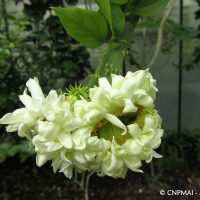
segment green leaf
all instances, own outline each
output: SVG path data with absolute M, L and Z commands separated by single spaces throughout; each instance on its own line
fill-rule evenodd
M 107 21 L 109 25 L 113 36 L 117 35 L 123 31 L 125 26 L 125 17 L 121 9 L 118 5 L 110 3 L 110 1 L 108 0 L 103 0 L 105 1 L 100 0 L 96 0 L 97 5 L 98 4 L 100 11 L 103 15 Z
M 110 0 L 111 2 L 117 4 L 122 5 L 127 3 L 129 1 L 127 0 Z
M 109 0 L 102 0 L 104 1 L 100 0 L 95 0 L 97 4 L 99 7 L 100 11 L 103 15 L 107 21 L 110 26 L 112 32 L 113 32 L 112 21 L 110 8 L 110 4 Z
M 125 18 L 124 14 L 119 6 L 115 4 L 111 4 L 111 9 L 112 21 L 114 32 L 117 34 L 119 34 L 124 30 L 125 26 Z
M 95 48 L 103 44 L 108 33 L 107 26 L 106 22 L 103 16 L 99 13 L 94 11 L 77 8 L 64 8 L 55 7 L 51 8 L 53 9 L 59 18 L 61 22 L 61 23 L 70 36 L 86 46 L 91 48 Z
M 139 1 L 136 5 L 136 6 L 133 11 L 134 13 L 134 15 L 147 16 L 153 15 L 156 14 L 161 11 L 165 8 L 169 1 L 170 0 L 143 0 Z

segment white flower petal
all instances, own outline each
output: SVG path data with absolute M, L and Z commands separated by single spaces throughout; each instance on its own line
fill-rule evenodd
M 44 98 L 45 98 L 43 93 L 39 84 L 39 82 L 37 78 L 33 78 L 35 79 L 29 79 L 26 84 L 26 85 L 28 88 L 31 94 L 34 99 L 39 99 L 44 100 Z
M 143 130 L 145 131 L 146 130 L 152 129 L 156 128 L 156 122 L 153 116 L 149 115 L 148 115 L 145 117 Z
M 111 89 L 111 86 L 108 80 L 104 77 L 103 78 L 99 78 L 99 86 L 105 88 L 107 90 Z
M 7 126 L 6 127 L 6 131 L 9 132 L 14 132 L 18 130 L 20 125 L 21 124 L 11 124 Z
M 43 165 L 47 162 L 49 158 L 48 157 L 48 156 L 41 154 L 37 154 L 36 158 L 36 162 L 37 166 L 41 167 Z
M 62 148 L 62 145 L 59 143 L 51 141 L 52 142 L 48 142 L 46 143 L 47 149 L 47 150 L 45 151 L 50 152 L 56 151 Z
M 125 106 L 123 112 L 124 113 L 131 113 L 131 112 L 135 113 L 138 109 L 132 102 L 130 99 L 125 99 L 124 102 Z
M 133 157 L 127 156 L 124 158 L 125 165 L 130 169 L 133 171 L 137 172 L 141 172 L 143 171 L 138 168 L 140 168 L 142 164 L 139 158 L 134 156 L 135 157 L 131 156 Z
M 68 149 L 71 149 L 73 145 L 72 139 L 70 133 L 60 133 L 57 138 L 58 138 L 59 142 L 65 147 Z
M 138 142 L 133 139 L 130 139 L 126 141 L 123 146 L 125 147 L 126 150 L 127 148 L 127 153 L 130 155 L 135 156 L 141 153 L 141 152 L 143 148 L 143 146 L 138 143 Z
M 81 164 L 85 164 L 87 162 L 86 158 L 84 154 L 84 152 L 80 151 L 75 151 L 74 154 L 74 158 L 77 162 L 81 163 L 79 167 L 81 167 Z
M 112 87 L 115 88 L 120 89 L 124 80 L 124 77 L 119 75 L 112 74 L 111 77 L 112 75 Z
M 21 123 L 23 120 L 24 114 L 26 111 L 26 109 L 24 108 L 20 108 L 22 109 L 18 109 L 13 112 L 14 113 L 9 113 L 3 116 L 0 120 L 0 124 L 6 124 Z
M 69 165 L 71 166 L 60 168 L 62 169 L 58 172 L 63 172 L 66 177 L 70 179 L 72 178 L 73 172 L 73 165 Z
M 106 119 L 114 125 L 124 130 L 122 134 L 123 135 L 125 135 L 127 133 L 127 129 L 125 125 L 115 116 L 110 114 L 105 114 L 105 119 Z
M 49 139 L 53 138 L 55 134 L 54 132 L 56 131 L 55 128 L 55 127 L 54 123 L 46 121 L 38 121 L 38 125 L 37 130 L 44 138 Z
M 28 110 L 31 110 L 35 112 L 39 112 L 40 110 L 40 106 L 42 102 L 39 100 L 34 99 L 29 96 L 30 95 L 25 94 L 24 95 L 20 95 L 19 97 L 21 101 L 25 106 Z
M 87 139 L 90 137 L 92 129 L 93 128 L 87 127 L 83 128 L 82 128 L 75 130 L 72 134 L 72 139 L 74 144 L 74 148 L 76 149 L 80 149 L 80 150 L 85 148 L 86 147 Z
M 60 157 L 55 157 L 57 158 L 52 161 L 52 165 L 54 173 L 56 173 L 60 166 L 61 166 L 62 160 L 61 161 Z
M 162 158 L 163 156 L 154 151 L 153 152 L 153 157 L 156 158 Z
M 136 137 L 140 135 L 141 135 L 141 130 L 138 125 L 139 124 L 134 123 L 136 124 L 131 124 L 127 126 L 129 134 L 133 137 L 135 138 Z

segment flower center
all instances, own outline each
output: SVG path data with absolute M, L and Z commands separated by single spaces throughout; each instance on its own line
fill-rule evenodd
M 103 139 L 112 141 L 113 138 L 113 136 L 118 144 L 123 144 L 126 140 L 131 138 L 130 134 L 128 133 L 127 133 L 124 135 L 122 135 L 123 131 L 124 130 L 114 125 L 107 120 L 102 120 L 97 124 L 93 130 L 92 134 L 93 136 L 97 136 L 99 138 L 105 138 Z M 135 114 L 130 114 L 132 115 L 119 115 L 118 119 L 119 118 L 126 126 L 134 121 L 135 121 Z
M 112 141 L 113 138 L 113 136 L 118 144 L 122 144 L 127 140 L 131 138 L 131 136 L 128 132 L 124 135 L 122 135 L 123 131 L 124 130 L 114 125 L 107 120 L 105 120 L 105 119 L 96 124 L 96 125 L 92 132 L 93 137 L 94 136 L 96 136 L 99 138 L 105 138 L 103 139 Z M 147 114 L 147 110 L 143 108 L 140 107 L 137 112 L 138 113 L 125 114 L 121 114 L 117 115 L 118 117 L 125 126 L 126 124 L 126 126 L 133 123 L 137 123 L 140 128 L 142 128 L 144 125 L 145 115 Z

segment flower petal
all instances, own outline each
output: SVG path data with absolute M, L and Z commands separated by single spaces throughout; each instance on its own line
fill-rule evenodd
M 44 98 L 45 98 L 43 93 L 39 84 L 39 82 L 37 78 L 33 78 L 35 79 L 29 79 L 26 84 L 26 85 L 28 88 L 31 94 L 34 99 L 39 99 L 44 100 Z
M 37 166 L 41 167 L 43 165 L 47 162 L 49 158 L 48 157 L 48 156 L 41 154 L 37 154 L 36 158 L 36 162 Z
M 70 133 L 62 133 L 58 135 L 58 139 L 61 144 L 68 149 L 71 149 L 73 145 L 72 139 Z
M 124 130 L 122 134 L 123 135 L 125 135 L 127 133 L 127 129 L 125 125 L 115 116 L 110 114 L 105 114 L 105 119 L 106 119 L 113 124 L 118 127 Z
M 88 127 L 84 127 L 86 128 L 82 128 L 78 129 L 72 133 L 72 139 L 74 144 L 74 148 L 77 149 L 84 149 L 86 146 L 87 139 L 89 138 L 91 134 L 92 128 Z

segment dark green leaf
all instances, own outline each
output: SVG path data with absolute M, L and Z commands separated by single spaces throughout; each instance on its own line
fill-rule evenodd
M 116 34 L 120 34 L 124 29 L 125 25 L 125 17 L 120 7 L 114 4 L 111 4 L 111 8 L 112 22 L 114 31 Z
M 113 32 L 112 21 L 111 16 L 110 5 L 110 1 L 108 0 L 102 0 L 104 1 L 100 0 L 96 0 L 96 2 L 99 7 L 100 11 L 103 15 L 107 21 L 110 26 L 112 32 Z
M 96 0 L 97 5 L 98 4 L 100 11 L 103 15 L 107 21 L 110 26 L 111 32 L 112 30 L 112 35 L 117 35 L 123 31 L 124 30 L 125 22 L 125 17 L 121 9 L 118 5 L 110 3 L 110 1 L 108 0 L 103 1 L 101 0 Z
M 69 35 L 70 35 L 75 39 L 81 43 L 88 47 L 95 48 L 99 46 L 104 42 L 108 32 L 107 27 L 106 21 L 100 13 L 94 11 L 77 8 L 56 8 L 54 7 L 53 9 L 56 13 L 60 20 L 64 28 L 65 28 Z
M 134 15 L 147 16 L 153 15 L 161 11 L 165 8 L 169 1 L 170 0 L 143 0 L 139 1 L 133 11 Z

